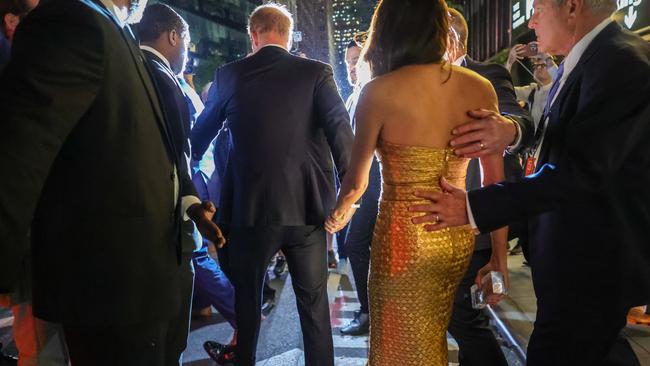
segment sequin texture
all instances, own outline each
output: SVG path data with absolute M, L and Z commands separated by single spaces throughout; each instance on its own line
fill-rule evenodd
M 424 225 L 413 225 L 411 219 L 422 214 L 409 212 L 408 206 L 419 203 L 427 203 L 412 194 L 417 190 L 440 191 L 439 178 L 444 177 L 455 186 L 464 187 L 467 167 L 469 160 L 456 157 L 452 150 L 394 144 L 380 140 L 377 152 L 382 171 L 382 192 L 372 245 L 369 285 L 370 313 L 371 324 L 369 366 L 448 366 L 446 332 L 451 314 L 453 299 L 459 283 L 467 268 L 474 246 L 474 236 L 470 227 L 453 228 L 430 233 L 424 230 Z

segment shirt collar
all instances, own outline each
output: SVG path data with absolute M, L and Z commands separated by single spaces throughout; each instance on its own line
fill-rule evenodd
M 269 47 L 275 47 L 283 49 L 283 50 L 288 52 L 286 46 L 283 46 L 279 44 L 268 44 L 259 48 L 258 51 L 264 48 Z
M 159 51 L 149 46 L 144 45 L 140 45 L 140 49 L 143 50 L 147 51 L 152 53 L 162 60 L 165 65 L 173 72 L 170 63 L 166 57 L 162 55 Z
M 458 66 L 463 66 L 466 58 L 468 56 L 465 54 L 463 55 L 452 62 L 453 65 Z
M 594 28 L 588 33 L 577 43 L 576 43 L 567 56 L 564 61 L 564 73 L 562 79 L 566 80 L 568 76 L 576 66 L 584 53 L 588 47 L 592 42 L 598 34 L 599 34 L 613 21 L 611 18 L 607 18 Z
M 128 10 L 125 9 L 123 10 L 116 6 L 112 0 L 99 0 L 107 9 L 117 20 L 120 26 L 123 27 L 127 25 L 128 14 Z

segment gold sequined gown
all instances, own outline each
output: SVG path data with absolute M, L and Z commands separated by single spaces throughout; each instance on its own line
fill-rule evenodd
M 453 300 L 457 287 L 467 268 L 474 246 L 474 235 L 469 227 L 446 229 L 436 232 L 426 232 L 422 225 L 414 225 L 410 219 L 421 214 L 408 212 L 407 207 L 422 201 L 412 194 L 418 189 L 439 191 L 439 178 L 444 177 L 455 186 L 464 187 L 467 167 L 469 160 L 456 157 L 452 150 L 394 144 L 380 140 L 377 153 L 382 169 L 382 191 L 371 251 L 371 265 L 369 285 L 370 317 L 371 321 L 369 366 L 448 366 L 446 332 L 451 314 Z

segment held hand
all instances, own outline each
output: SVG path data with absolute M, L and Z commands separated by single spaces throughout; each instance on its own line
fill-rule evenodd
M 411 212 L 421 212 L 426 214 L 412 219 L 413 224 L 433 223 L 425 225 L 425 231 L 435 231 L 449 227 L 453 227 L 467 225 L 469 221 L 466 206 L 466 192 L 448 183 L 445 178 L 441 178 L 440 183 L 443 192 L 416 192 L 415 196 L 431 201 L 431 203 L 411 206 L 407 209 Z
M 341 214 L 333 211 L 327 219 L 325 223 L 325 229 L 329 234 L 334 234 L 343 229 L 349 222 L 353 216 L 356 211 L 356 208 L 350 208 L 345 212 Z
M 467 112 L 473 120 L 457 127 L 452 132 L 453 138 L 449 144 L 455 148 L 456 155 L 467 158 L 477 158 L 494 154 L 503 154 L 506 148 L 515 143 L 517 132 L 517 128 L 514 121 L 501 115 L 496 112 L 483 109 Z
M 481 283 L 482 279 L 492 271 L 499 272 L 503 274 L 504 280 L 506 286 L 506 290 L 510 288 L 508 268 L 507 267 L 507 261 L 500 261 L 493 257 L 488 264 L 479 270 L 476 277 L 475 282 L 477 286 L 481 287 Z M 490 305 L 496 305 L 501 301 L 506 298 L 507 295 L 503 294 L 493 294 L 488 297 L 487 302 Z
M 187 211 L 188 215 L 196 225 L 198 230 L 204 238 L 210 241 L 219 248 L 222 248 L 225 244 L 225 239 L 220 229 L 212 220 L 216 213 L 216 209 L 213 203 L 209 201 L 204 201 L 200 204 L 197 203 L 189 207 Z

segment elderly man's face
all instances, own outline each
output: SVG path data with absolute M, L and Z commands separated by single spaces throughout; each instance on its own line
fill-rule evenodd
M 529 22 L 528 26 L 535 31 L 538 43 L 539 51 L 557 55 L 566 55 L 570 49 L 575 27 L 574 23 L 570 18 L 571 13 L 570 6 L 570 1 L 566 1 L 564 5 L 558 6 L 556 0 L 535 0 L 533 6 L 534 12 Z
M 359 61 L 360 56 L 361 52 L 361 47 L 351 47 L 347 49 L 345 57 L 346 67 L 347 65 L 348 79 L 350 85 L 355 86 L 358 80 L 357 75 L 357 70 L 356 68 Z

